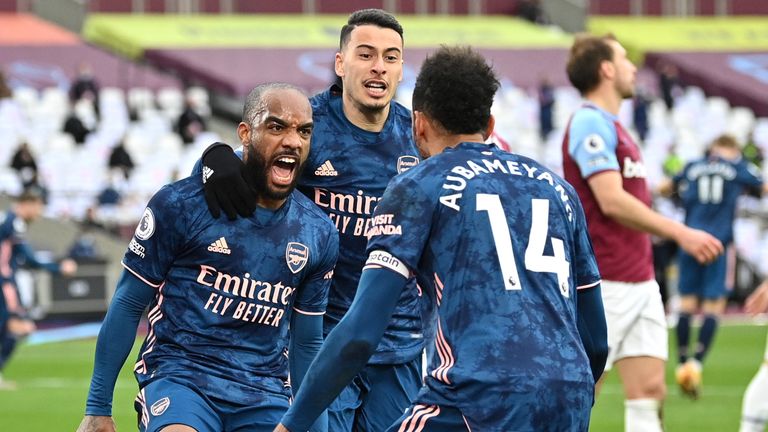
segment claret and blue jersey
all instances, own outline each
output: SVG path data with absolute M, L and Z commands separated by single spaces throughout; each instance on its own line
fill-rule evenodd
M 286 382 L 288 376 L 287 351 L 289 321 L 292 313 L 321 314 L 325 312 L 330 280 L 337 257 L 338 236 L 334 227 L 316 206 L 300 193 L 294 192 L 280 209 L 273 212 L 259 208 L 252 217 L 231 221 L 212 219 L 204 201 L 200 176 L 193 176 L 162 188 L 149 202 L 123 260 L 125 268 L 146 283 L 157 288 L 157 295 L 149 310 L 149 332 L 134 370 L 142 388 L 157 377 L 170 376 L 187 378 L 210 397 L 247 404 L 266 392 L 290 395 Z
M 378 204 L 370 235 L 368 265 L 396 269 L 389 260 L 399 261 L 412 271 L 437 312 L 436 333 L 425 386 L 414 403 L 458 407 L 473 430 L 513 430 L 504 427 L 514 425 L 533 430 L 556 430 L 547 414 L 567 404 L 589 414 L 594 382 L 576 323 L 576 289 L 596 286 L 600 280 L 580 201 L 571 185 L 535 161 L 480 143 L 464 143 L 422 162 L 420 166 L 395 178 Z M 516 423 L 515 416 L 534 422 L 524 426 Z
M 325 319 L 325 333 L 328 334 L 345 314 L 353 300 L 367 255 L 365 251 L 367 240 L 365 233 L 371 226 L 371 218 L 390 180 L 397 175 L 417 165 L 420 160 L 411 135 L 411 116 L 406 107 L 392 101 L 388 118 L 381 132 L 369 132 L 355 126 L 344 116 L 341 94 L 330 89 L 311 97 L 314 125 L 311 148 L 304 172 L 297 187 L 329 216 L 339 232 L 340 245 L 339 258 L 330 290 L 328 309 Z M 378 364 L 392 364 L 403 363 L 418 357 L 424 346 L 422 331 L 422 315 L 416 289 L 405 289 L 379 347 L 369 363 Z M 409 281 L 409 287 L 414 288 L 414 281 Z

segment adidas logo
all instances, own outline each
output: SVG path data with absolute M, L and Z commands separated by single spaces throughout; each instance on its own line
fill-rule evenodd
M 320 176 L 337 176 L 338 173 L 333 166 L 329 160 L 327 160 L 319 167 L 314 171 L 315 175 Z
M 204 185 L 210 177 L 214 172 L 214 170 L 209 167 L 205 166 L 203 166 L 202 171 L 202 180 Z
M 231 251 L 228 247 L 228 245 L 225 238 L 223 236 L 208 246 L 207 251 L 215 252 L 230 255 Z

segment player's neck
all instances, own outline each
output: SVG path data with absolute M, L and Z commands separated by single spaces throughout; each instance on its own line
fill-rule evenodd
M 258 198 L 257 201 L 257 206 L 273 211 L 280 209 L 287 200 L 286 198 L 282 199 L 278 199 Z
M 612 88 L 603 87 L 585 95 L 585 99 L 591 103 L 607 112 L 617 116 L 621 107 L 622 99 Z
M 343 111 L 346 118 L 354 125 L 363 130 L 371 132 L 381 132 L 388 117 L 390 106 L 388 103 L 383 109 L 377 110 L 361 109 L 352 102 L 347 103 L 346 99 L 343 104 Z

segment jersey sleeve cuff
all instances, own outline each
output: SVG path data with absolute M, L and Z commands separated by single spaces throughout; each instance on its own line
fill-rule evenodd
M 143 282 L 150 286 L 154 288 L 158 288 L 162 285 L 161 281 L 160 283 L 155 283 L 150 281 L 131 268 L 123 261 L 121 261 L 121 263 L 126 270 L 128 271 Z
M 410 278 L 410 271 L 403 261 L 387 252 L 380 250 L 375 250 L 370 253 L 363 269 L 380 268 L 385 268 L 393 271 L 401 275 L 406 278 Z
M 602 282 L 602 280 L 598 280 L 594 282 L 588 284 L 582 285 L 577 286 L 577 290 L 587 289 L 590 288 L 594 287 L 598 285 Z
M 300 309 L 296 307 L 293 307 L 293 310 L 298 313 L 305 315 L 317 316 L 318 315 L 323 315 L 327 312 L 323 311 L 308 311 Z

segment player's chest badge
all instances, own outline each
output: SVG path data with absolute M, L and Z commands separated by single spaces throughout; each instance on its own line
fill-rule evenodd
M 397 172 L 398 174 L 402 173 L 415 166 L 419 163 L 419 159 L 415 156 L 409 155 L 399 156 L 397 163 Z
M 286 262 L 291 272 L 295 274 L 302 270 L 308 261 L 309 250 L 307 246 L 303 244 L 295 242 L 288 242 L 286 249 Z

